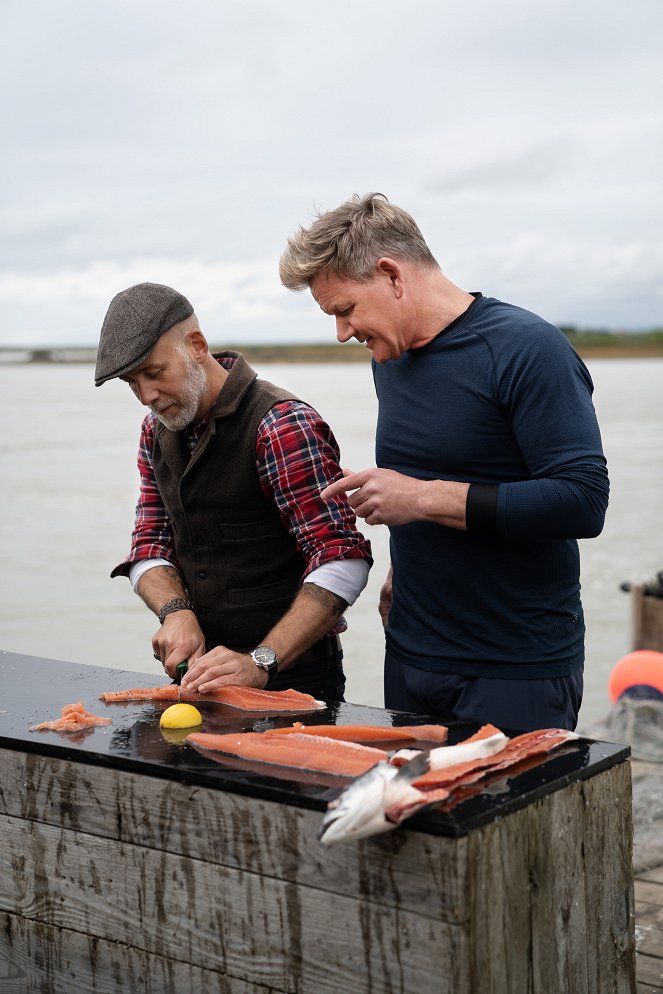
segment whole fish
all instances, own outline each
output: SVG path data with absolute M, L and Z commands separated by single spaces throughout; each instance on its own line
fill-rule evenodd
M 358 777 L 329 804 L 320 827 L 319 840 L 326 845 L 345 840 L 362 838 L 391 830 L 423 807 L 438 803 L 449 795 L 449 790 L 443 787 L 423 792 L 413 784 L 430 770 L 443 769 L 462 763 L 493 755 L 504 748 L 509 739 L 501 732 L 497 731 L 490 736 L 452 746 L 444 746 L 417 753 L 411 750 L 399 750 L 392 758 L 398 762 L 408 759 L 401 767 L 390 761 L 379 762 L 364 774 Z

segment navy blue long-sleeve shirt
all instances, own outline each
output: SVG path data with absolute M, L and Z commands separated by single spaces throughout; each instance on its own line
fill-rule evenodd
M 602 530 L 609 494 L 607 470 L 591 396 L 593 387 L 589 373 L 560 330 L 527 311 L 479 294 L 468 310 L 428 344 L 373 368 L 379 406 L 376 446 L 376 464 L 418 478 L 469 482 L 467 532 L 423 521 L 390 528 L 394 574 L 393 601 L 386 634 L 391 649 L 405 661 L 422 668 L 469 675 L 509 677 L 565 676 L 582 666 L 584 655 L 584 624 L 580 595 L 578 538 L 593 537 Z

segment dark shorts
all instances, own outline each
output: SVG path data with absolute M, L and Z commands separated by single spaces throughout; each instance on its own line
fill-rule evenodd
M 267 683 L 266 689 L 270 691 L 292 689 L 309 694 L 318 699 L 333 701 L 344 701 L 345 677 L 342 664 L 343 655 L 340 639 L 336 636 L 322 638 L 310 648 L 293 667 L 282 671 Z
M 396 660 L 387 649 L 385 657 L 384 686 L 386 708 L 436 716 L 443 721 L 461 721 L 479 725 L 490 723 L 502 729 L 525 731 L 547 728 L 575 729 L 583 694 L 583 678 L 582 669 L 567 677 L 528 679 L 507 679 L 461 676 L 419 669 Z

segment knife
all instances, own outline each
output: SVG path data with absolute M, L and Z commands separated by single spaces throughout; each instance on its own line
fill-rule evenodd
M 182 678 L 187 671 L 188 667 L 188 660 L 185 660 L 177 665 L 176 670 L 175 682 L 177 683 L 178 687 L 178 703 L 182 702 L 181 701 L 181 682 Z

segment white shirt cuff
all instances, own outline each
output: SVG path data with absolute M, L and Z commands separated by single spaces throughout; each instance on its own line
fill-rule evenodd
M 137 592 L 137 585 L 140 578 L 146 571 L 154 567 L 163 566 L 175 568 L 172 563 L 164 559 L 158 558 L 152 559 L 144 559 L 134 562 L 130 568 L 129 573 L 129 578 L 135 592 Z
M 369 563 L 364 559 L 341 559 L 325 563 L 307 575 L 304 582 L 311 582 L 330 591 L 343 599 L 348 605 L 352 605 L 367 584 L 370 567 Z

